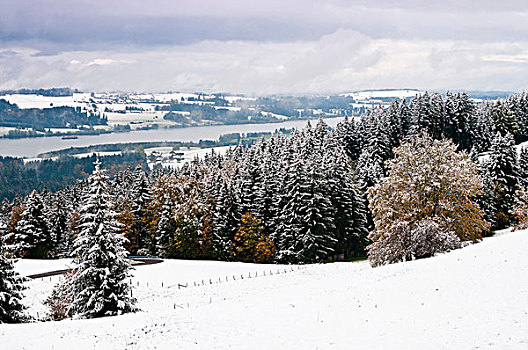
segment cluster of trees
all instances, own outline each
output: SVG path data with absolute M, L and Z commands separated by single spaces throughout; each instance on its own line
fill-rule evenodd
M 166 257 L 291 262 L 315 262 L 341 255 L 346 256 L 361 255 L 366 242 L 366 218 L 363 200 L 353 181 L 353 170 L 338 136 L 321 120 L 314 129 L 310 126 L 287 137 L 280 134 L 267 141 L 263 139 L 251 147 L 239 147 L 222 156 L 212 153 L 202 160 L 197 160 L 177 170 L 146 172 L 140 168 L 118 172 L 109 187 L 123 232 L 129 241 L 126 246 L 130 254 L 152 254 Z M 53 193 L 47 192 L 40 194 L 35 191 L 17 203 L 5 203 L 2 210 L 7 226 L 5 238 L 17 256 L 28 257 L 47 257 L 68 255 L 78 228 L 78 200 L 88 184 L 83 182 Z M 241 237 L 249 237 L 255 246 L 246 247 Z M 251 250 L 253 257 L 247 255 Z
M 98 125 L 106 125 L 107 121 L 106 116 L 90 113 L 83 111 L 79 108 L 67 107 L 57 107 L 42 109 L 35 108 L 25 109 L 20 109 L 16 104 L 12 104 L 3 99 L 0 99 L 0 126 L 4 126 L 22 128 L 31 128 L 38 131 L 45 131 L 46 128 L 59 128 L 63 127 L 76 128 L 85 125 L 89 126 Z
M 371 187 L 379 184 L 387 174 L 388 160 L 394 158 L 394 150 L 405 138 L 419 135 L 423 130 L 434 139 L 439 140 L 443 138 L 451 139 L 459 150 L 467 151 L 475 164 L 479 166 L 479 175 L 483 183 L 483 194 L 476 200 L 484 211 L 486 220 L 491 223 L 491 229 L 500 229 L 512 224 L 513 217 L 511 213 L 515 200 L 515 193 L 525 184 L 528 173 L 528 157 L 525 150 L 518 156 L 514 145 L 528 139 L 528 95 L 524 93 L 519 95 L 512 95 L 508 99 L 476 105 L 466 93 L 447 93 L 445 97 L 436 93 L 426 93 L 406 102 L 393 101 L 386 109 L 375 110 L 362 116 L 359 121 L 346 120 L 338 126 L 336 131 L 341 134 L 347 152 L 353 162 L 356 173 L 355 180 L 364 194 Z

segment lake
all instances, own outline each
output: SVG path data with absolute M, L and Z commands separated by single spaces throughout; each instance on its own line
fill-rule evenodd
M 306 120 L 298 120 L 278 123 L 260 124 L 225 125 L 193 127 L 169 129 L 158 129 L 96 135 L 84 135 L 78 136 L 78 139 L 68 140 L 63 140 L 61 136 L 17 139 L 0 139 L 0 156 L 27 157 L 35 157 L 41 153 L 59 150 L 72 147 L 81 147 L 102 144 L 143 142 L 172 141 L 195 142 L 202 140 L 217 140 L 221 135 L 231 133 L 266 132 L 272 132 L 281 128 L 303 128 L 307 122 Z M 341 117 L 337 118 L 324 119 L 328 125 L 333 127 L 344 118 Z M 311 121 L 313 127 L 317 122 L 317 120 Z

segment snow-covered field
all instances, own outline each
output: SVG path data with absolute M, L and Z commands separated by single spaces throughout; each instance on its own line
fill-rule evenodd
M 347 349 L 359 348 L 380 349 L 528 349 L 528 255 L 525 251 L 528 244 L 528 231 L 519 231 L 485 239 L 482 243 L 429 259 L 381 267 L 372 269 L 367 262 L 312 265 L 304 267 L 197 261 L 166 261 L 160 264 L 138 267 L 132 282 L 142 312 L 109 318 L 14 325 L 0 325 L 0 342 L 2 349 L 93 349 Z M 35 312 L 55 282 L 48 279 L 28 282 L 27 301 L 32 305 L 30 312 Z M 33 262 L 20 262 L 16 265 L 22 272 L 37 271 Z M 178 290 L 177 283 L 190 285 Z M 65 263 L 55 262 L 46 269 Z
M 375 98 L 396 98 L 403 99 L 411 97 L 415 97 L 418 94 L 422 93 L 422 91 L 415 90 L 413 89 L 409 90 L 405 89 L 403 90 L 367 90 L 341 94 L 341 96 L 352 97 L 356 100 L 367 100 Z

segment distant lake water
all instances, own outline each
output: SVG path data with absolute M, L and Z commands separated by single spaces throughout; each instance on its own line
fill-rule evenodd
M 174 141 L 191 142 L 197 142 L 201 140 L 217 140 L 221 135 L 231 133 L 266 132 L 272 132 L 281 128 L 293 128 L 302 129 L 306 124 L 307 120 L 297 120 L 278 123 L 260 124 L 225 125 L 194 127 L 167 129 L 157 129 L 96 135 L 81 135 L 76 139 L 71 139 L 63 140 L 61 136 L 17 139 L 0 139 L 0 156 L 28 157 L 35 157 L 41 153 L 75 147 L 83 147 L 92 145 L 122 143 L 149 142 Z M 344 118 L 327 118 L 325 121 L 329 126 L 333 127 Z M 316 126 L 317 120 L 311 120 L 312 126 Z

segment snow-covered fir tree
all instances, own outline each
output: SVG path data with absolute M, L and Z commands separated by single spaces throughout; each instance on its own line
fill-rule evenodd
M 472 119 L 475 113 L 475 107 L 466 93 L 460 93 L 454 94 L 447 91 L 445 101 L 445 117 L 443 135 L 448 138 L 449 138 L 459 145 L 460 149 L 469 150 L 472 148 L 471 125 Z
M 72 252 L 68 250 L 71 248 L 70 240 L 68 236 L 68 216 L 64 199 L 61 192 L 57 192 L 51 201 L 51 204 L 48 210 L 48 225 L 50 233 L 50 237 L 52 244 L 53 256 L 67 256 Z
M 0 323 L 19 323 L 29 320 L 28 316 L 24 313 L 25 307 L 22 303 L 22 291 L 26 288 L 23 284 L 24 280 L 14 269 L 13 260 L 6 258 L 4 241 L 0 238 Z
M 518 167 L 520 186 L 525 188 L 528 189 L 528 147 L 524 146 L 526 147 L 521 148 L 518 159 Z
M 302 132 L 303 137 L 299 138 L 299 153 L 295 154 L 286 171 L 288 175 L 285 182 L 283 192 L 282 208 L 277 229 L 280 233 L 273 236 L 277 239 L 275 243 L 277 247 L 277 261 L 294 263 L 301 262 L 314 262 L 330 257 L 334 252 L 336 243 L 334 217 L 335 213 L 329 195 L 330 191 L 323 172 L 323 156 L 320 151 L 313 148 L 313 141 L 309 137 L 314 134 L 308 125 Z M 308 153 L 311 148 L 312 154 Z
M 9 232 L 5 237 L 9 250 L 19 257 L 32 258 L 41 258 L 50 257 L 51 251 L 52 243 L 46 215 L 47 211 L 40 195 L 34 190 L 26 199 L 23 212 L 20 215 L 20 219 L 17 223 L 12 232 Z
M 485 162 L 482 173 L 483 181 L 485 186 L 484 191 L 484 197 L 482 200 L 482 206 L 487 215 L 487 219 L 492 223 L 492 228 L 497 229 L 506 227 L 511 222 L 511 216 L 510 212 L 513 207 L 515 198 L 515 193 L 519 188 L 519 174 L 517 164 L 517 153 L 514 144 L 513 135 L 508 133 L 503 137 L 498 131 L 493 140 L 488 158 Z
M 133 176 L 134 178 L 130 193 L 130 208 L 131 212 L 134 216 L 132 231 L 128 237 L 126 238 L 130 240 L 132 249 L 129 253 L 136 254 L 141 250 L 145 251 L 149 245 L 148 229 L 147 225 L 148 221 L 147 214 L 147 210 L 150 200 L 150 184 L 146 173 L 142 169 L 139 165 L 134 172 Z
M 74 273 L 68 285 L 68 289 L 71 296 L 71 304 L 68 310 L 68 314 L 83 318 L 90 318 L 121 314 L 136 310 L 135 301 L 130 295 L 130 287 L 125 279 L 129 277 L 130 263 L 126 258 L 127 253 L 123 246 L 125 238 L 119 232 L 119 224 L 116 219 L 117 214 L 114 210 L 112 199 L 108 192 L 108 179 L 100 168 L 100 163 L 96 161 L 94 173 L 89 177 L 88 186 L 80 212 L 80 223 L 81 231 L 74 244 Z

